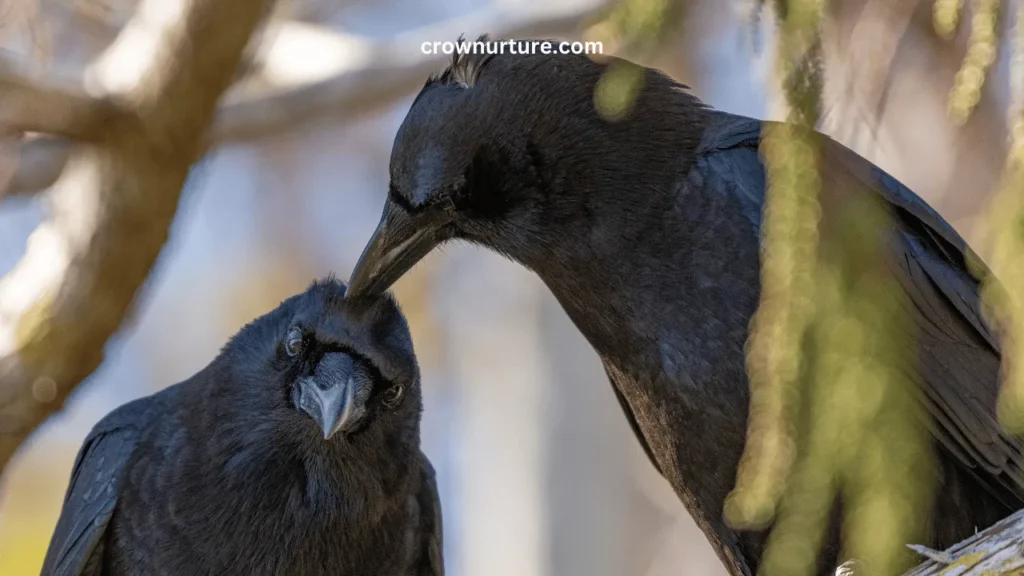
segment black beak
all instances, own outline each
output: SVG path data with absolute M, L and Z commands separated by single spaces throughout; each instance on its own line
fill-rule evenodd
M 354 298 L 365 296 L 377 296 L 385 291 L 414 265 L 447 237 L 443 231 L 451 220 L 447 214 L 439 210 L 412 215 L 388 199 L 378 227 L 357 263 L 350 279 L 347 296 Z
M 324 439 L 329 439 L 338 432 L 352 429 L 365 413 L 365 393 L 362 393 L 363 382 L 354 369 L 352 358 L 345 353 L 327 353 L 320 361 L 313 375 L 299 381 L 294 392 L 294 400 L 296 407 L 307 413 L 323 431 Z

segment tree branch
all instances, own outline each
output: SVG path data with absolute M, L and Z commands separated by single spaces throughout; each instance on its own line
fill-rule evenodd
M 203 153 L 206 131 L 214 115 L 218 99 L 229 86 L 251 34 L 267 10 L 269 0 L 144 0 L 136 15 L 92 71 L 108 88 L 108 96 L 131 107 L 133 113 L 110 127 L 101 145 L 75 147 L 52 194 L 53 218 L 33 232 L 25 256 L 0 283 L 0 469 L 30 432 L 63 404 L 69 393 L 101 364 L 107 339 L 121 327 L 166 240 L 190 166 Z
M 14 195 L 29 195 L 46 189 L 54 184 L 68 160 L 73 146 L 72 141 L 45 136 L 28 140 L 22 140 L 17 158 L 17 168 L 6 187 L 6 194 L 4 188 L 0 188 L 0 201 L 5 194 Z
M 260 62 L 260 76 L 246 80 L 228 94 L 210 131 L 206 146 L 263 138 L 299 128 L 306 124 L 326 119 L 349 120 L 386 107 L 420 87 L 428 75 L 450 57 L 442 54 L 423 54 L 419 48 L 424 41 L 455 40 L 459 34 L 490 31 L 495 38 L 512 38 L 567 35 L 576 31 L 582 22 L 604 6 L 600 0 L 582 8 L 575 6 L 570 9 L 557 6 L 547 9 L 512 7 L 482 10 L 466 17 L 420 28 L 380 42 L 370 42 L 339 35 L 336 40 L 348 57 L 321 58 L 330 63 L 321 70 L 308 72 L 304 81 L 296 84 L 275 76 L 272 61 L 295 62 L 287 57 L 299 35 L 311 27 L 287 23 L 269 30 L 270 45 Z M 67 159 L 68 147 L 51 138 L 24 142 L 21 151 L 21 164 L 6 191 L 8 195 L 32 195 L 52 185 Z M 246 90 L 245 85 L 270 85 L 269 88 Z M 365 65 L 352 60 L 361 56 L 366 58 Z M 321 29 L 319 34 L 335 34 Z
M 943 552 L 935 552 L 915 547 L 925 555 L 934 557 L 906 573 L 904 576 L 953 576 L 972 574 L 991 576 L 1008 576 L 1021 574 L 1024 569 L 1024 509 L 987 529 Z
M 998 183 L 1006 155 L 1007 132 L 1004 107 L 998 103 L 996 82 L 985 82 L 982 99 L 966 126 L 956 126 L 948 114 L 948 92 L 962 63 L 968 34 L 964 33 L 948 42 L 934 32 L 933 3 L 916 0 L 840 0 L 831 3 L 830 31 L 825 36 L 828 74 L 827 111 L 819 128 L 899 178 L 913 189 L 920 191 L 953 224 L 966 233 L 979 204 Z M 923 137 L 930 146 L 920 145 Z
M 125 114 L 124 110 L 108 99 L 90 97 L 84 91 L 52 86 L 44 86 L 35 81 L 6 70 L 0 70 L 0 129 L 15 133 L 24 132 L 40 132 L 88 142 L 100 142 L 107 126 L 118 123 L 117 116 Z
M 823 126 L 831 125 L 832 131 L 841 137 L 852 134 L 847 140 L 852 142 L 855 135 L 868 138 L 863 144 L 870 144 L 879 129 L 885 109 L 886 99 L 901 42 L 911 25 L 919 0 L 867 0 L 863 2 L 836 2 L 831 8 L 838 13 L 827 22 L 831 32 L 826 38 L 837 39 L 826 43 L 830 58 L 845 64 L 834 67 L 842 71 L 832 97 L 841 99 L 829 104 L 822 121 Z M 867 135 L 855 134 L 859 129 L 866 129 Z M 838 107 L 841 114 L 835 114 L 833 107 Z M 855 17 L 851 11 L 858 11 Z

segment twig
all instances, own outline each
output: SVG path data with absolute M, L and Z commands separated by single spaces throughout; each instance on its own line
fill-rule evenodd
M 163 247 L 192 163 L 202 154 L 204 137 L 222 93 L 228 88 L 252 32 L 268 9 L 268 0 L 145 0 L 131 23 L 105 55 L 106 62 L 115 62 L 127 53 L 143 65 L 139 82 L 108 95 L 134 108 L 133 120 L 111 126 L 101 146 L 82 146 L 73 150 L 52 196 L 53 218 L 34 231 L 23 259 L 0 282 L 0 470 L 32 430 L 63 404 L 69 393 L 101 363 L 108 338 L 122 326 Z M 161 14 L 160 26 L 141 38 L 134 26 L 153 22 L 153 10 Z M 102 59 L 96 71 L 105 73 Z
M 297 129 L 308 123 L 330 119 L 341 121 L 353 119 L 383 108 L 420 87 L 427 76 L 449 57 L 443 54 L 423 54 L 420 48 L 423 41 L 453 40 L 461 33 L 471 34 L 490 31 L 495 38 L 513 38 L 567 35 L 573 33 L 585 19 L 596 13 L 605 4 L 596 2 L 586 7 L 535 9 L 514 8 L 486 9 L 466 17 L 420 28 L 382 42 L 369 42 L 358 46 L 360 52 L 369 55 L 370 59 L 363 67 L 322 71 L 322 77 L 293 87 L 264 89 L 255 93 L 243 89 L 230 92 L 218 112 L 205 145 L 210 147 L 225 143 L 258 139 Z M 32 195 L 52 185 L 67 159 L 68 146 L 50 139 L 39 139 L 23 143 L 19 169 L 6 191 L 0 191 L 0 195 Z M 249 79 L 251 84 L 274 83 L 273 79 Z
M 119 123 L 117 116 L 128 113 L 109 99 L 91 97 L 83 91 L 44 85 L 9 71 L 0 70 L 0 128 L 13 133 L 30 132 L 40 132 L 88 142 L 100 142 L 107 127 Z
M 987 529 L 942 552 L 928 551 L 930 559 L 908 572 L 903 576 L 957 576 L 969 574 L 992 576 L 1007 576 L 1020 574 L 1024 568 L 1024 511 L 1020 511 Z M 916 550 L 920 547 L 911 547 Z

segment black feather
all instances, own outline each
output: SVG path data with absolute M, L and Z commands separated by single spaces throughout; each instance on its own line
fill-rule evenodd
M 283 302 L 277 309 L 245 326 L 206 368 L 186 381 L 119 408 L 100 421 L 87 438 L 76 461 L 60 519 L 54 533 L 42 572 L 44 576 L 231 574 L 275 575 L 406 576 L 443 575 L 440 509 L 433 469 L 419 448 L 419 423 L 422 406 L 418 370 L 406 322 L 390 297 L 356 303 L 345 300 L 345 286 L 332 277 L 312 284 L 307 291 Z M 313 419 L 293 403 L 293 390 L 300 378 L 317 377 L 318 362 L 345 357 L 339 365 L 353 367 L 346 386 L 355 386 L 357 369 L 366 392 L 354 397 L 362 411 L 358 425 L 326 440 Z M 282 340 L 294 325 L 311 335 L 300 356 L 284 354 Z M 405 393 L 395 405 L 384 405 L 380 391 L 401 384 Z
M 457 84 L 465 88 L 472 87 L 477 81 L 484 67 L 494 54 L 483 51 L 463 51 L 456 49 L 452 54 L 450 62 L 446 68 L 428 77 L 427 86 L 434 83 L 447 84 Z M 475 42 L 480 43 L 486 43 L 490 40 L 489 35 L 483 34 Z M 463 33 L 456 41 L 456 45 L 461 45 L 465 43 L 465 37 Z
M 712 110 L 655 69 L 644 69 L 644 82 L 628 117 L 614 123 L 601 118 L 594 109 L 595 86 L 607 65 L 579 55 L 503 55 L 487 58 L 486 65 L 472 67 L 458 60 L 418 95 L 395 140 L 390 169 L 394 193 L 425 205 L 450 197 L 458 209 L 448 225 L 456 237 L 480 244 L 536 270 L 599 354 L 626 415 L 645 450 L 695 518 L 732 574 L 756 574 L 766 534 L 734 531 L 722 519 L 723 502 L 732 488 L 745 440 L 749 396 L 744 349 L 760 293 L 760 232 L 767 177 L 759 151 L 764 122 Z M 978 280 L 966 269 L 970 251 L 963 239 L 927 204 L 888 174 L 827 137 L 816 135 L 822 148 L 823 228 L 842 221 L 852 198 L 866 199 L 883 207 L 893 220 L 873 231 L 886 239 L 888 271 L 908 303 L 905 322 L 919 333 L 916 341 L 908 337 L 908 372 L 918 383 L 931 421 L 940 485 L 931 520 L 931 547 L 944 548 L 1024 506 L 1023 447 L 1000 428 L 994 417 L 1001 357 L 994 332 L 981 315 Z M 822 574 L 834 571 L 839 545 L 835 523 L 822 557 Z M 458 64 L 475 73 L 471 91 L 452 85 Z

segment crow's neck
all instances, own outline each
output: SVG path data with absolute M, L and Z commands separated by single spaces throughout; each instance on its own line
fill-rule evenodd
M 728 361 L 741 365 L 748 320 L 756 307 L 759 288 L 759 249 L 756 229 L 747 217 L 738 197 L 714 183 L 702 172 L 696 150 L 707 124 L 707 110 L 681 105 L 670 115 L 643 114 L 618 128 L 624 148 L 589 146 L 582 142 L 564 151 L 549 167 L 552 171 L 571 170 L 573 178 L 549 178 L 551 198 L 574 199 L 577 204 L 555 215 L 559 225 L 531 231 L 534 241 L 519 243 L 523 251 L 513 256 L 539 273 L 586 337 L 606 359 L 624 365 L 641 360 L 645 367 L 634 366 L 632 370 L 661 371 L 668 362 L 676 372 L 697 383 L 712 376 L 716 364 Z
M 632 214 L 564 227 L 548 240 L 544 257 L 529 257 L 523 261 L 537 272 L 602 359 L 614 385 L 629 408 L 664 475 L 703 530 L 726 542 L 739 538 L 722 522 L 721 511 L 734 479 L 745 436 L 748 398 L 744 351 L 749 322 L 757 304 L 759 292 L 758 238 L 754 227 L 728 195 L 676 181 L 641 190 L 621 185 L 629 194 L 643 194 Z

